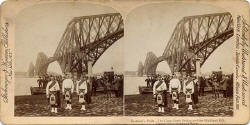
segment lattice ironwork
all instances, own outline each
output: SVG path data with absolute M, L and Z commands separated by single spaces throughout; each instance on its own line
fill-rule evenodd
M 185 17 L 178 22 L 168 43 L 164 51 L 163 55 L 154 60 L 148 68 L 154 72 L 156 71 L 156 68 L 159 62 L 163 61 L 167 61 L 169 65 L 172 72 L 195 72 L 196 68 L 195 60 L 199 57 L 202 66 L 208 58 L 214 51 L 217 48 L 228 39 L 233 36 L 233 20 L 231 14 L 227 12 L 228 13 L 220 13 L 201 15 Z
M 109 14 L 94 15 L 88 16 L 76 17 L 71 20 L 67 26 L 65 31 L 54 54 L 54 57 L 48 58 L 48 64 L 56 60 L 57 60 L 63 72 L 87 72 L 87 65 L 88 61 L 92 61 L 93 66 L 99 58 L 111 45 L 124 36 L 124 26 L 122 16 L 118 13 L 111 13 Z
M 233 19 L 230 13 L 217 13 L 215 14 L 210 14 L 194 16 L 185 17 L 180 21 L 178 23 L 168 43 L 162 56 L 166 58 L 167 61 L 170 66 L 172 72 L 177 71 L 193 72 L 196 70 L 195 61 L 198 57 L 201 62 L 201 67 L 207 59 L 213 52 L 216 48 L 220 46 L 221 44 L 232 36 L 233 36 Z

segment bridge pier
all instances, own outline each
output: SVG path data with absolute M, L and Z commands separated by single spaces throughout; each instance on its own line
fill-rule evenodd
M 198 58 L 196 58 L 196 76 L 197 78 L 201 76 L 200 65 L 200 59 Z
M 88 67 L 88 76 L 92 76 L 93 74 L 92 70 L 93 66 L 92 67 L 93 62 L 92 61 L 88 61 L 87 63 Z

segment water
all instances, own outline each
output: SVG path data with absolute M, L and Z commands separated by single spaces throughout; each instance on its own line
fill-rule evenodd
M 138 87 L 141 86 L 146 86 L 146 82 L 145 81 L 146 77 L 135 77 L 127 76 L 125 77 L 124 78 L 124 95 L 128 95 L 139 94 L 139 90 Z
M 127 95 L 139 94 L 139 90 L 138 87 L 141 86 L 146 86 L 146 82 L 145 81 L 146 77 L 134 77 L 128 76 L 124 78 L 124 94 Z M 15 96 L 24 95 L 31 95 L 30 89 L 31 85 L 33 87 L 38 87 L 37 80 L 37 78 L 15 78 L 16 83 L 15 84 Z
M 31 95 L 30 89 L 31 85 L 33 87 L 38 87 L 37 78 L 15 78 L 15 96 L 24 95 Z

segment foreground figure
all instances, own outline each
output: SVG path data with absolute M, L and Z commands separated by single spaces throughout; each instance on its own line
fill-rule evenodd
M 157 78 L 159 79 L 159 83 L 158 81 L 155 85 L 154 83 L 153 89 L 153 93 L 156 103 L 157 101 L 158 107 L 158 112 L 164 112 L 165 100 L 166 96 L 164 91 L 168 90 L 167 89 L 166 85 L 161 78 L 162 77 Z
M 72 109 L 71 102 L 72 98 L 72 94 L 74 90 L 74 86 L 73 81 L 71 78 L 70 80 L 71 76 L 69 73 L 66 77 L 67 77 L 63 82 L 62 87 L 62 91 L 64 98 L 66 102 L 66 108 L 64 109 L 68 109 L 70 110 Z
M 193 79 L 189 76 L 188 75 L 186 80 L 184 80 L 183 92 L 186 96 L 186 101 L 188 104 L 189 105 L 188 110 L 193 110 L 192 105 L 192 101 L 193 103 L 192 99 L 192 95 L 194 92 L 194 83 Z
M 57 91 L 60 91 L 60 89 L 59 85 L 56 81 L 54 77 L 51 77 L 52 80 L 47 84 L 46 89 L 46 95 L 49 102 L 51 106 L 51 112 L 57 113 L 58 101 L 59 95 L 58 97 Z
M 180 80 L 178 79 L 176 75 L 175 76 L 174 74 L 173 79 L 170 80 L 169 89 L 170 94 L 171 92 L 173 103 L 174 101 L 174 105 L 173 108 L 179 109 L 179 95 L 181 88 Z
M 80 110 L 86 110 L 85 105 L 86 101 L 85 100 L 85 95 L 86 95 L 88 90 L 87 89 L 87 79 L 84 75 L 83 77 L 82 75 L 81 80 L 77 81 L 77 85 L 76 88 L 77 86 L 76 90 L 79 98 L 79 102 L 82 106 Z

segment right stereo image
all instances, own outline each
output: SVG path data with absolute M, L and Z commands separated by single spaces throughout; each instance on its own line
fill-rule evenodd
M 203 4 L 181 3 L 170 3 L 166 4 L 152 4 L 139 7 L 131 11 L 126 19 L 124 42 L 124 55 L 125 59 L 124 66 L 124 80 L 125 116 L 190 116 L 233 117 L 233 60 L 233 37 L 234 33 L 233 26 L 233 19 L 231 14 L 223 9 L 213 6 Z

